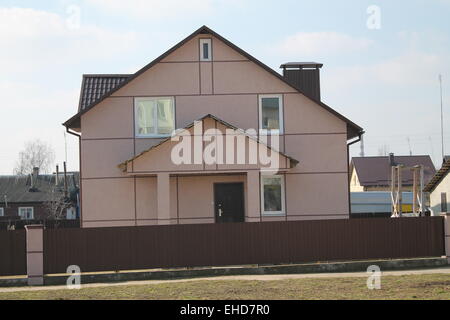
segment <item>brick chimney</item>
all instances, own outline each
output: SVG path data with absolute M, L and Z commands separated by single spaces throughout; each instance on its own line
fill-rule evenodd
M 32 192 L 34 192 L 38 191 L 37 188 L 37 182 L 39 174 L 39 169 L 38 167 L 34 167 L 32 172 L 31 175 L 31 187 L 29 191 Z
M 320 101 L 321 97 L 320 90 L 320 68 L 324 65 L 319 63 L 313 62 L 289 62 L 283 64 L 279 67 L 283 69 L 283 76 L 287 82 L 291 83 L 295 87 L 301 90 L 304 94 L 317 101 Z

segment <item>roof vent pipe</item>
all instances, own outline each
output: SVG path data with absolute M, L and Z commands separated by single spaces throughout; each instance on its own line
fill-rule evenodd
M 390 166 L 395 166 L 395 164 L 394 153 L 389 153 L 389 162 Z
M 39 173 L 39 169 L 38 167 L 34 167 L 32 172 L 30 175 L 30 180 L 31 180 L 29 192 L 36 192 L 38 191 L 37 186 L 37 182 Z
M 31 184 L 32 188 L 35 188 L 37 184 L 37 181 L 39 173 L 39 167 L 33 167 L 32 175 L 32 179 Z
M 59 183 L 59 165 L 56 165 L 56 169 L 55 182 L 55 186 L 58 187 Z

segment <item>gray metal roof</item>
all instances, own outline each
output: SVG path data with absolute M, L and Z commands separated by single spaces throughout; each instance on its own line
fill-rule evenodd
M 128 74 L 87 74 L 83 76 L 81 89 L 79 107 L 79 111 L 84 110 L 88 106 L 95 102 L 115 88 L 131 76 Z
M 389 186 L 391 179 L 391 169 L 389 160 L 389 156 L 378 156 L 373 157 L 353 157 L 351 165 L 355 168 L 361 186 Z M 417 165 L 424 165 L 424 185 L 426 185 L 433 177 L 436 171 L 433 163 L 429 155 L 418 155 L 416 156 L 394 156 L 394 161 L 397 166 L 401 164 L 410 167 Z M 406 170 L 402 175 L 403 185 L 413 185 L 413 180 L 412 173 Z
M 5 197 L 9 203 L 29 203 L 44 202 L 51 199 L 51 193 L 55 186 L 55 180 L 56 176 L 55 174 L 45 175 L 40 174 L 38 177 L 35 187 L 36 191 L 30 191 L 31 187 L 31 179 L 30 175 L 19 176 L 17 175 L 8 175 L 0 176 L 0 203 L 5 203 Z M 78 188 L 79 184 L 79 172 L 72 172 L 67 174 L 68 181 L 67 182 L 69 192 L 72 192 Z M 64 186 L 63 174 L 60 172 L 56 192 L 63 194 Z

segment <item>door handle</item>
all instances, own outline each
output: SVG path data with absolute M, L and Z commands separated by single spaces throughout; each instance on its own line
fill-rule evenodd
M 222 209 L 220 208 L 218 209 L 219 217 L 223 216 L 222 215 Z

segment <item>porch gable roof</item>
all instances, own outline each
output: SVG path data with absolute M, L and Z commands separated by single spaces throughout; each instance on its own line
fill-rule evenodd
M 280 151 L 278 151 L 272 148 L 263 141 L 249 134 L 244 130 L 233 125 L 211 114 L 207 114 L 201 118 L 194 121 L 185 127 L 175 131 L 175 136 L 179 136 L 181 133 L 194 127 L 197 122 L 203 122 L 208 119 L 210 119 L 219 123 L 226 127 L 226 128 L 234 130 L 240 134 L 251 140 L 255 141 L 257 144 L 262 145 L 272 152 L 279 153 L 280 157 L 286 159 L 285 164 L 289 163 L 289 168 L 295 167 L 299 162 L 299 161 L 291 157 Z M 135 161 L 141 159 L 145 155 L 154 150 L 162 146 L 171 142 L 173 136 L 168 136 L 170 137 L 165 138 L 158 143 L 154 145 L 133 157 L 119 164 L 118 166 L 123 172 L 134 173 L 128 171 L 129 165 Z M 287 165 L 286 167 L 282 169 L 287 169 Z

